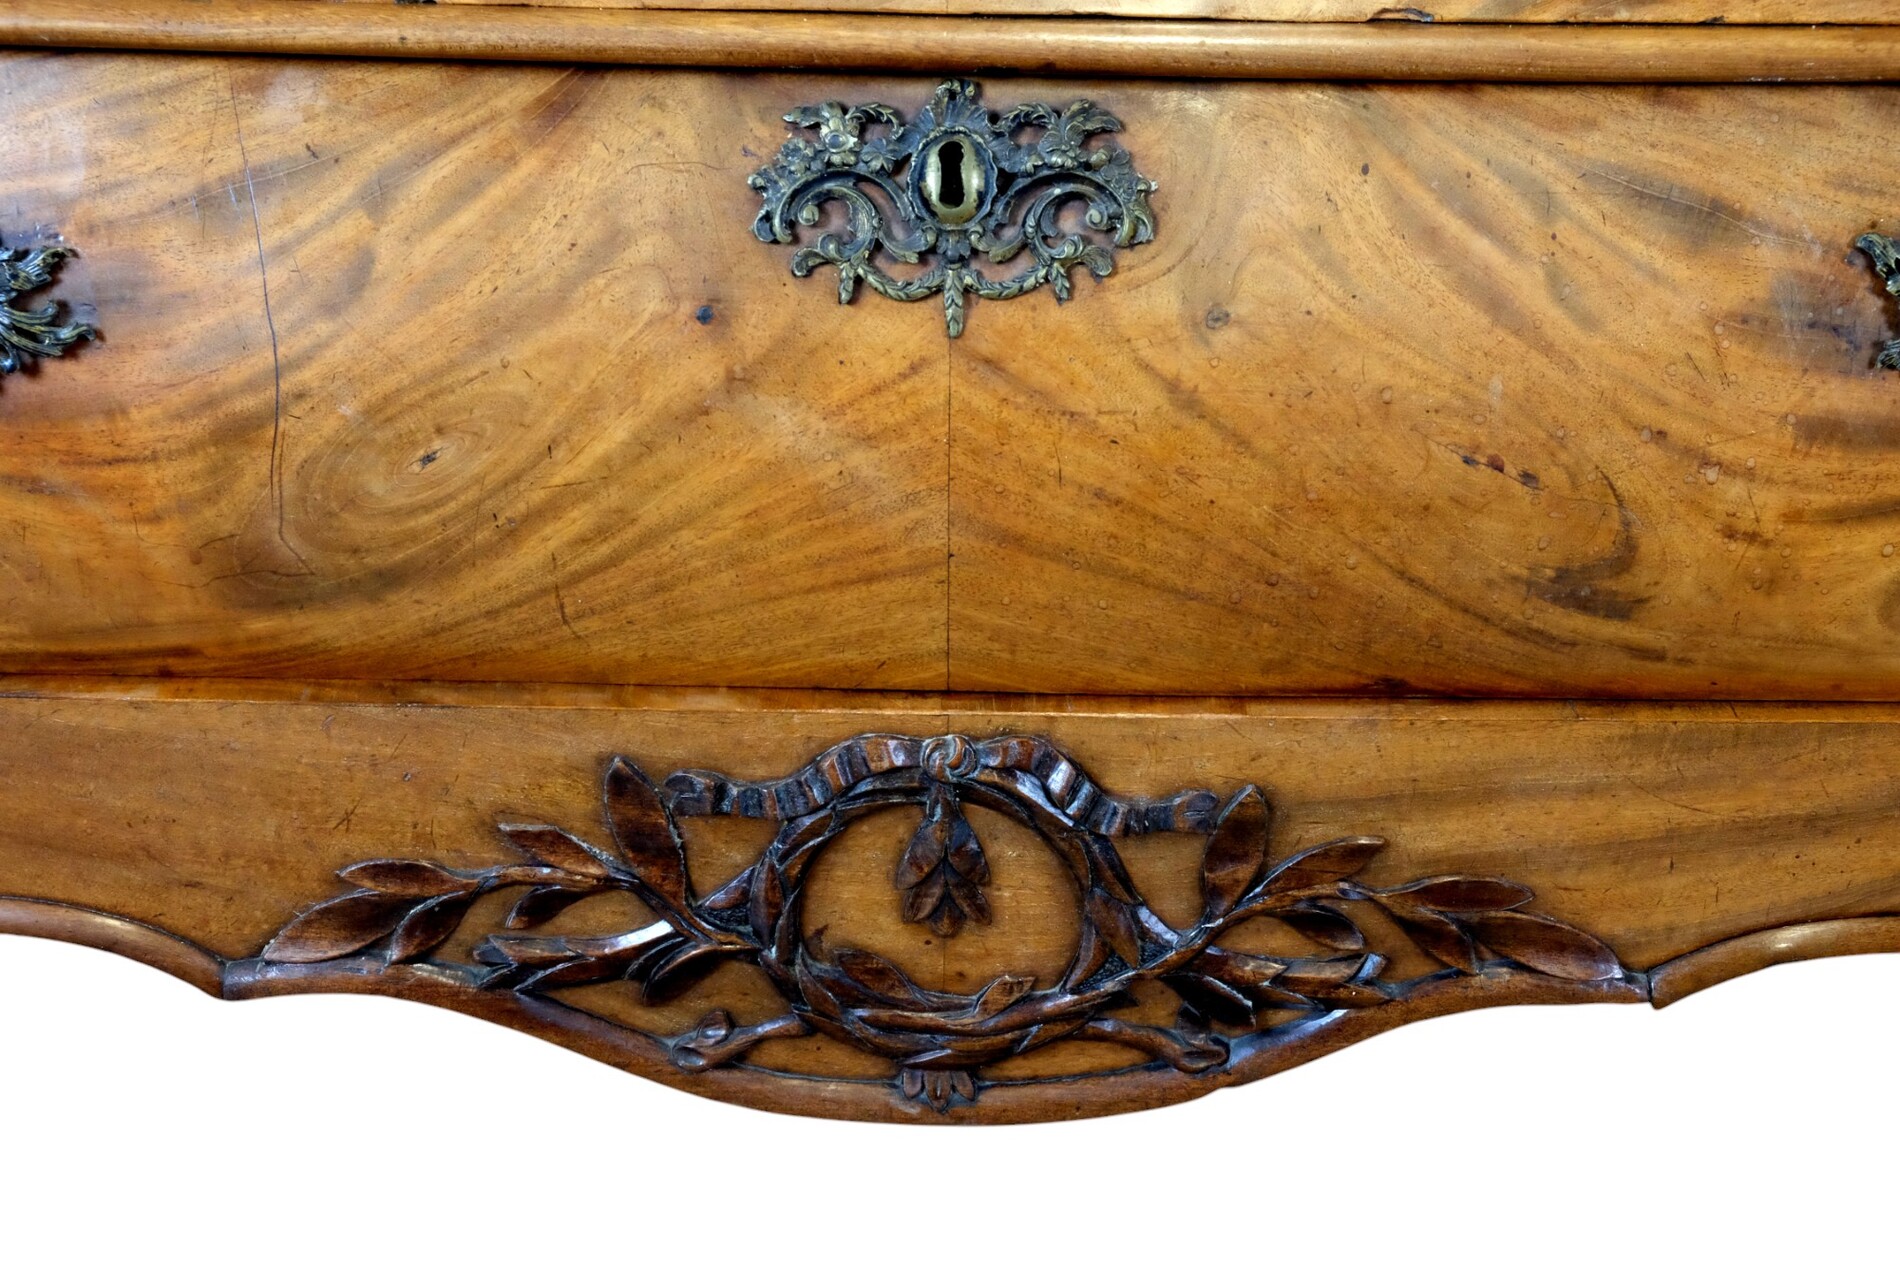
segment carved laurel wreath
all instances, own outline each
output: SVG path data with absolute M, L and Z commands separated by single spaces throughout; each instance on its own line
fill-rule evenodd
M 1602 942 L 1558 920 L 1524 911 L 1531 890 L 1499 878 L 1436 876 L 1385 889 L 1355 879 L 1385 844 L 1376 837 L 1344 837 L 1275 861 L 1269 851 L 1270 804 L 1251 784 L 1224 800 L 1200 790 L 1153 801 L 1110 797 L 1046 739 L 867 736 L 843 742 L 782 781 L 749 784 L 699 770 L 673 774 L 662 789 L 623 756 L 609 761 L 603 791 L 610 845 L 596 845 L 555 826 L 502 824 L 501 834 L 526 860 L 471 871 L 420 860 L 364 860 L 338 872 L 356 890 L 313 907 L 284 927 L 260 954 L 267 962 L 312 963 L 369 953 L 390 964 L 421 960 L 450 937 L 478 898 L 500 889 L 524 889 L 497 932 L 474 949 L 478 987 L 535 993 L 616 980 L 632 981 L 648 1003 L 682 994 L 722 960 L 756 963 L 789 1005 L 787 1014 L 747 1027 L 714 1010 L 693 1031 L 666 1039 L 677 1067 L 698 1071 L 736 1060 L 764 1041 L 824 1033 L 891 1060 L 898 1090 L 942 1110 L 977 1097 L 986 1065 L 1063 1039 L 1118 1042 L 1188 1075 L 1221 1067 L 1230 1054 L 1227 1036 L 1318 1013 L 1388 1004 L 1428 977 L 1391 981 L 1354 911 L 1374 906 L 1453 973 L 1522 971 L 1576 981 L 1616 980 L 1623 970 Z M 852 947 L 831 949 L 802 929 L 803 898 L 814 861 L 855 820 L 902 807 L 921 808 L 921 820 L 894 872 L 905 917 L 951 936 L 968 919 L 987 920 L 988 865 L 962 807 L 980 805 L 1027 823 L 1064 863 L 1080 894 L 1081 937 L 1066 971 L 1052 983 L 1006 973 L 969 996 L 924 988 L 886 959 Z M 1204 834 L 1201 916 L 1180 929 L 1159 917 L 1132 884 L 1114 841 L 1156 832 Z M 776 834 L 751 867 L 703 897 L 692 885 L 680 820 L 697 816 L 736 816 L 777 822 Z M 652 909 L 657 921 L 612 936 L 526 935 L 576 902 L 606 892 L 630 893 Z M 1252 919 L 1274 919 L 1294 929 L 1320 951 L 1308 956 L 1265 956 L 1217 945 L 1224 932 Z M 1109 1016 L 1146 982 L 1159 982 L 1180 998 L 1177 1022 L 1168 1029 Z
M 0 375 L 20 371 L 39 358 L 58 357 L 80 340 L 96 338 L 97 331 L 86 322 L 61 322 L 61 305 L 52 302 L 36 309 L 23 309 L 13 306 L 18 299 L 51 284 L 60 265 L 75 253 L 60 244 L 23 249 L 0 247 Z
M 964 328 L 966 297 L 1010 299 L 1047 284 L 1060 302 L 1072 295 L 1070 270 L 1079 265 L 1100 281 L 1114 269 L 1113 249 L 1152 241 L 1156 225 L 1147 197 L 1157 186 L 1137 173 L 1126 150 L 1090 139 L 1122 128 L 1117 118 L 1083 99 L 1059 111 L 1045 104 L 1022 104 L 999 116 L 979 104 L 977 84 L 955 79 L 941 84 L 931 102 L 908 124 L 894 108 L 874 102 L 846 108 L 840 101 L 802 107 L 784 115 L 786 122 L 817 133 L 816 140 L 794 135 L 748 182 L 764 199 L 753 232 L 764 242 L 791 244 L 799 227 L 818 225 L 826 202 L 843 207 L 847 228 L 843 234 L 828 233 L 793 254 L 791 271 L 803 278 L 825 263 L 838 268 L 840 303 L 850 303 L 860 283 L 889 298 L 912 302 L 941 292 L 949 336 L 958 337 Z M 993 265 L 1007 265 L 1026 249 L 1030 263 L 1012 274 L 990 276 L 976 267 L 972 256 L 981 251 Z M 930 262 L 915 274 L 894 277 L 878 261 L 879 252 L 906 265 Z M 1064 209 L 1079 203 L 1087 233 L 1064 224 Z

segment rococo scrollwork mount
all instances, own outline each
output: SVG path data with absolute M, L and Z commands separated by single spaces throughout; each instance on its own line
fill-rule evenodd
M 1855 248 L 1870 257 L 1877 274 L 1882 280 L 1889 295 L 1900 298 L 1900 240 L 1869 231 L 1856 239 Z M 1877 353 L 1877 364 L 1886 369 L 1900 370 L 1900 339 L 1893 339 L 1884 343 Z
M 909 122 L 890 105 L 831 102 L 793 109 L 784 120 L 817 136 L 794 135 L 748 182 L 764 202 L 753 225 L 756 237 L 768 243 L 793 244 L 834 205 L 843 213 L 842 231 L 826 231 L 794 253 L 790 269 L 800 278 L 827 264 L 837 268 L 839 302 L 850 303 L 860 284 L 890 299 L 913 302 L 940 293 L 949 337 L 963 333 L 968 298 L 1011 299 L 1047 285 L 1060 302 L 1072 296 L 1071 270 L 1080 266 L 1099 281 L 1113 272 L 1116 250 L 1152 241 L 1156 225 L 1148 197 L 1157 185 L 1137 172 L 1127 150 L 1096 139 L 1122 129 L 1119 119 L 1086 99 L 1060 109 L 1030 102 L 998 114 L 980 104 L 978 86 L 967 80 L 940 84 L 931 102 Z M 892 274 L 884 260 L 918 267 L 913 273 Z
M 27 248 L 9 248 L 0 242 L 0 376 L 24 370 L 39 359 L 59 357 L 79 341 L 97 338 L 97 330 L 88 322 L 63 320 L 61 305 L 52 301 L 33 309 L 15 306 L 28 295 L 51 285 L 61 265 L 76 253 L 56 241 Z

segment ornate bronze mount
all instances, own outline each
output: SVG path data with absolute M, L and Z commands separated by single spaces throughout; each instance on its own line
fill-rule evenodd
M 1444 874 L 1378 887 L 1358 878 L 1385 845 L 1376 837 L 1345 837 L 1276 859 L 1270 854 L 1270 804 L 1253 785 L 1222 798 L 1195 790 L 1152 801 L 1111 797 L 1047 739 L 867 736 L 845 741 L 783 780 L 752 784 L 697 770 L 673 774 L 661 788 L 622 756 L 609 761 L 602 792 L 611 843 L 597 846 L 553 825 L 500 826 L 521 860 L 469 871 L 422 860 L 364 860 L 338 873 L 356 887 L 297 916 L 259 954 L 263 964 L 318 964 L 351 957 L 366 972 L 419 961 L 470 989 L 536 996 L 572 987 L 630 980 L 646 1003 L 661 1003 L 692 988 L 722 961 L 753 963 L 781 995 L 787 1011 L 747 1025 L 716 1009 L 682 1035 L 628 1034 L 660 1045 L 677 1069 L 694 1073 L 737 1062 L 764 1042 L 824 1034 L 889 1060 L 896 1091 L 944 1112 L 977 1098 L 1000 1061 L 1061 1042 L 1112 1042 L 1148 1058 L 1134 1067 L 1189 1078 L 1216 1074 L 1261 1044 L 1327 1046 L 1332 1019 L 1440 992 L 1456 980 L 1505 996 L 1522 980 L 1578 991 L 1624 987 L 1633 979 L 1606 945 L 1574 927 L 1524 909 L 1534 894 L 1505 879 Z M 1071 962 L 1056 981 L 1003 973 L 970 995 L 925 988 L 889 960 L 856 948 L 832 948 L 802 926 L 806 888 L 819 855 L 856 820 L 909 806 L 923 816 L 894 873 L 905 917 L 949 935 L 985 913 L 986 860 L 962 809 L 968 804 L 1008 815 L 1029 826 L 1063 863 L 1078 892 L 1082 928 Z M 1202 836 L 1199 916 L 1188 927 L 1171 926 L 1136 891 L 1115 842 L 1166 831 Z M 707 895 L 691 882 L 681 820 L 707 815 L 776 822 L 775 835 L 751 865 Z M 634 895 L 657 916 L 653 922 L 605 937 L 526 934 L 577 902 L 606 893 Z M 481 896 L 503 889 L 522 889 L 498 932 L 478 941 L 467 965 L 432 959 Z M 1226 945 L 1227 933 L 1254 920 L 1273 921 L 1308 950 L 1258 954 Z M 1387 957 L 1368 948 L 1374 934 L 1405 939 L 1445 969 L 1395 980 Z M 1171 1022 L 1139 1022 L 1112 1015 L 1157 989 L 1174 999 Z
M 1877 274 L 1883 279 L 1888 295 L 1900 297 L 1900 240 L 1873 233 L 1865 233 L 1856 240 L 1856 248 L 1871 257 Z M 1885 343 L 1877 354 L 1876 362 L 1879 366 L 1890 369 L 1900 369 L 1900 338 Z
M 1156 224 L 1147 197 L 1157 186 L 1136 172 L 1130 154 L 1116 145 L 1091 143 L 1092 137 L 1121 130 L 1118 119 L 1085 100 L 1059 110 L 1043 104 L 1022 104 L 999 116 L 979 104 L 977 84 L 956 79 L 940 85 L 931 103 L 910 123 L 887 105 L 829 102 L 785 114 L 787 123 L 817 132 L 816 140 L 794 135 L 748 182 L 764 199 L 753 230 L 762 241 L 791 244 L 798 227 L 819 225 L 826 202 L 844 210 L 843 233 L 825 233 L 793 254 L 792 271 L 802 278 L 824 263 L 838 267 L 840 303 L 850 303 L 860 282 L 888 298 L 911 302 L 941 292 L 949 336 L 963 332 L 967 296 L 1010 299 L 1047 284 L 1060 302 L 1072 295 L 1071 269 L 1081 265 L 1099 281 L 1113 271 L 1114 249 L 1152 241 Z M 978 251 L 993 265 L 1006 265 L 1027 250 L 1028 265 L 992 276 L 973 264 Z M 894 277 L 878 262 L 879 251 L 904 264 L 928 263 L 916 273 Z M 1072 207 L 1081 211 L 1079 224 L 1065 217 Z
M 61 304 L 49 303 L 40 308 L 24 310 L 14 306 L 15 300 L 51 284 L 60 265 L 75 253 L 60 244 L 13 250 L 0 245 L 0 375 L 20 371 L 39 358 L 60 356 L 79 340 L 96 338 L 96 328 L 83 322 L 60 323 Z

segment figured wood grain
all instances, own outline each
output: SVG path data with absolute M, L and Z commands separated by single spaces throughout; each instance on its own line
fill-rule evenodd
M 1749 697 L 1891 697 L 1900 679 L 1900 378 L 1874 364 L 1895 315 L 1855 236 L 1900 214 L 1900 181 L 1864 161 L 1900 118 L 1891 90 L 1421 88 L 1405 86 L 1173 86 L 1144 93 L 1088 82 L 1075 90 L 1115 101 L 1130 149 L 1157 183 L 1158 238 L 1061 311 L 1031 302 L 983 307 L 954 346 L 952 655 L 954 688 L 1204 692 L 1297 690 Z
M 340 976 L 249 961 L 295 913 L 344 889 L 331 872 L 369 856 L 424 857 L 452 866 L 486 867 L 513 857 L 495 821 L 558 821 L 599 839 L 598 775 L 607 752 L 625 752 L 652 770 L 717 766 L 738 776 L 775 777 L 852 733 L 1045 733 L 1117 793 L 1260 782 L 1277 810 L 1269 839 L 1273 858 L 1346 834 L 1375 830 L 1390 842 L 1364 873 L 1375 884 L 1438 873 L 1505 874 L 1536 892 L 1538 910 L 1595 933 L 1638 975 L 1604 999 L 1645 997 L 1650 967 L 1691 975 L 1684 954 L 1784 925 L 1849 921 L 1807 945 L 1842 952 L 1881 948 L 1879 918 L 1900 905 L 1900 833 L 1890 771 L 1900 754 L 1900 714 L 1883 706 L 1445 704 L 1021 700 L 1003 706 L 962 698 L 422 686 L 368 703 L 353 688 L 313 687 L 301 699 L 272 684 L 14 681 L 0 705 L 0 804 L 10 825 L 0 845 L 0 927 L 102 944 L 201 980 L 209 954 L 229 997 L 317 988 L 389 993 L 469 1009 L 700 1092 L 804 1112 L 909 1119 L 913 1108 L 870 1091 L 879 1060 L 833 1039 L 797 1038 L 695 1081 L 623 1033 L 689 1030 L 712 1005 L 749 1024 L 772 1014 L 776 1002 L 746 964 L 725 965 L 686 999 L 647 1007 L 622 983 L 592 986 L 558 1006 L 455 988 L 442 974 L 360 966 Z M 991 861 L 994 920 L 947 938 L 900 918 L 890 878 L 908 828 L 885 818 L 867 819 L 814 877 L 806 928 L 885 955 L 927 987 L 966 990 L 1003 972 L 1043 973 L 1060 959 L 1078 924 L 1073 887 L 1035 841 L 987 813 L 978 825 Z M 1029 1085 L 1046 1078 L 1132 1067 L 1109 1046 L 1055 1046 L 1005 1067 L 975 1107 L 978 1119 L 1022 1119 L 1146 1106 L 1240 1081 L 1410 1018 L 1487 1002 L 1579 1000 L 1573 992 L 1526 984 L 1489 995 L 1481 977 L 1435 984 L 1416 1012 L 1354 1015 L 1318 1044 L 1294 1041 L 1208 1079 L 1144 1074 L 1126 1083 Z M 1195 837 L 1155 836 L 1123 847 L 1135 883 L 1170 921 L 1189 916 L 1199 899 L 1200 850 Z M 693 819 L 686 834 L 693 872 L 714 885 L 757 852 L 760 824 Z M 1777 957 L 1744 939 L 1724 949 L 1718 978 Z M 565 916 L 569 933 L 640 917 L 629 908 Z M 1139 1021 L 1162 1005 L 1148 997 L 1124 1017 Z
M 0 59 L 0 85 L 16 140 L 0 152 L 6 236 L 53 224 L 81 251 L 52 295 L 100 318 L 104 341 L 0 392 L 1 663 L 134 671 L 938 687 L 944 676 L 944 357 L 939 330 L 921 324 L 866 339 L 856 312 L 815 303 L 749 235 L 748 147 L 774 144 L 788 87 L 776 86 L 740 106 L 728 81 L 581 70 L 14 54 Z
M 798 70 L 1012 71 L 1152 77 L 1291 79 L 1504 80 L 1538 82 L 1864 82 L 1900 78 L 1900 32 L 1889 26 L 1621 26 L 1198 21 L 941 17 L 839 13 L 692 12 L 471 5 L 375 7 L 290 0 L 16 0 L 0 9 L 0 45 L 207 52 L 569 62 Z
M 0 670 L 1170 693 L 1422 692 L 1757 698 L 1895 697 L 1900 467 L 1889 431 L 1900 380 L 1872 363 L 1895 317 L 1853 238 L 1900 217 L 1900 179 L 1868 161 L 1900 115 L 1894 90 L 1016 82 L 991 86 L 991 105 L 1090 96 L 1114 106 L 1140 168 L 1158 179 L 1159 237 L 1064 307 L 1043 296 L 979 304 L 954 345 L 931 310 L 868 297 L 847 308 L 747 232 L 757 201 L 743 181 L 785 134 L 782 111 L 825 95 L 917 107 L 935 81 L 16 53 L 0 69 L 22 142 L 0 155 L 7 235 L 56 224 L 81 251 L 53 290 L 106 336 L 0 393 L 0 563 Z

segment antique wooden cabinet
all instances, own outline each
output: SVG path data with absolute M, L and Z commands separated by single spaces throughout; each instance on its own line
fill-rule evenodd
M 315 990 L 392 994 L 488 1017 L 692 1092 L 813 1115 L 955 1123 L 1060 1118 L 1158 1105 L 1252 1079 L 1410 1020 L 1505 1003 L 1666 1002 L 1785 959 L 1900 946 L 1900 330 L 1889 291 L 1900 229 L 1900 12 L 1887 0 L 1451 0 L 1435 13 L 1341 0 L 890 0 L 528 7 L 245 0 L 3 0 L 0 19 L 0 930 L 75 940 L 142 959 L 228 999 Z

